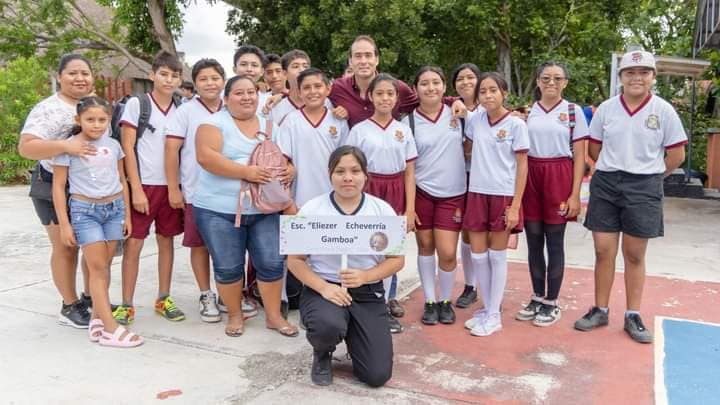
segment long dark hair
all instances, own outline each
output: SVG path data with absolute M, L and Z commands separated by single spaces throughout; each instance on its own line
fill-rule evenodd
M 485 72 L 479 76 L 476 84 L 474 96 L 476 100 L 480 100 L 479 99 L 480 86 L 483 80 L 489 79 L 493 80 L 501 90 L 507 93 L 509 88 L 507 82 L 503 77 L 503 76 L 496 72 Z

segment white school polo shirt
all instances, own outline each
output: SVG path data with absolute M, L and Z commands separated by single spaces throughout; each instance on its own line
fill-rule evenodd
M 465 165 L 463 149 L 463 137 L 460 124 L 458 120 L 455 125 L 451 125 L 452 117 L 451 109 L 443 105 L 436 117 L 428 117 L 418 109 L 414 109 L 414 136 L 418 157 L 415 163 L 416 186 L 435 197 L 443 198 L 463 195 L 466 191 L 466 184 Z M 407 125 L 410 119 L 406 116 L 402 122 Z
M 328 163 L 330 155 L 335 149 L 343 144 L 349 132 L 347 121 L 338 119 L 327 109 L 318 124 L 312 124 L 303 109 L 291 112 L 286 116 L 282 125 L 277 131 L 277 143 L 283 153 L 291 160 L 295 167 L 296 173 L 294 188 L 295 193 L 294 200 L 300 208 L 309 200 L 332 189 L 328 172 Z
M 405 170 L 407 162 L 417 159 L 416 147 L 410 127 L 394 119 L 389 122 L 385 128 L 371 118 L 352 126 L 346 144 L 358 147 L 365 153 L 368 163 L 368 169 L 370 173 L 389 175 L 396 174 Z
M 273 122 L 276 127 L 278 127 L 282 124 L 289 113 L 299 110 L 303 106 L 295 104 L 288 96 L 285 96 L 272 108 L 268 115 L 268 116 Z
M 341 255 L 308 255 L 308 264 L 314 272 L 327 281 L 339 283 L 339 272 L 341 265 Z M 298 215 L 304 215 L 333 216 L 346 215 L 336 204 L 332 198 L 333 192 L 329 192 L 316 197 L 307 202 L 300 210 Z M 388 203 L 364 192 L 362 202 L 355 212 L 349 215 L 362 216 L 396 216 L 395 211 Z M 354 269 L 365 270 L 373 268 L 385 259 L 385 255 L 347 255 L 347 266 Z
M 138 162 L 141 184 L 148 185 L 167 185 L 164 167 L 164 150 L 165 128 L 170 118 L 177 109 L 172 101 L 164 111 L 150 93 L 149 94 L 151 101 L 151 113 L 148 126 L 141 137 L 137 137 L 136 158 Z M 138 97 L 131 97 L 126 104 L 120 122 L 121 126 L 128 126 L 137 129 L 140 112 L 140 105 Z
M 567 157 L 572 158 L 573 154 L 570 145 L 570 127 L 569 102 L 562 98 L 556 105 L 546 109 L 538 102 L 534 103 L 528 116 L 527 124 L 530 143 L 529 156 L 539 158 L 548 158 Z M 572 136 L 572 143 L 589 138 L 589 129 L 581 106 L 575 104 L 575 125 Z
M 515 191 L 516 165 L 516 154 L 529 151 L 529 142 L 526 124 L 519 118 L 511 116 L 509 112 L 496 122 L 490 123 L 486 111 L 474 115 L 466 125 L 466 137 L 473 142 L 471 168 L 469 186 L 469 192 L 491 195 L 506 196 L 513 196 Z
M 651 95 L 634 111 L 630 111 L 621 94 L 602 103 L 593 117 L 590 127 L 590 142 L 603 144 L 596 165 L 596 170 L 607 171 L 623 171 L 635 174 L 655 174 L 664 173 L 665 169 L 664 154 L 666 149 L 685 145 L 688 141 L 682 124 L 674 108 L 666 101 L 655 95 Z
M 182 190 L 186 203 L 192 203 L 192 198 L 196 186 L 200 168 L 196 156 L 195 138 L 198 127 L 215 113 L 223 108 L 222 101 L 217 111 L 213 111 L 206 105 L 202 101 L 199 97 L 195 97 L 179 107 L 176 112 L 170 119 L 165 130 L 166 137 L 179 139 L 184 141 L 180 154 L 180 182 L 182 186 Z

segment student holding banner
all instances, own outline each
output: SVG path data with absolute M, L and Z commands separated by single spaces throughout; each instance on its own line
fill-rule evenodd
M 425 296 L 425 304 L 422 322 L 429 325 L 454 323 L 456 318 L 451 301 L 451 294 L 455 279 L 455 271 L 457 267 L 457 248 L 459 233 L 461 229 L 465 202 L 466 180 L 461 125 L 453 119 L 451 110 L 442 103 L 446 87 L 444 73 L 439 67 L 425 66 L 420 69 L 415 78 L 414 86 L 420 100 L 420 105 L 403 119 L 403 123 L 410 126 L 413 132 L 418 155 L 416 162 L 416 198 L 417 226 L 416 239 L 418 246 L 417 266 Z M 439 281 L 439 300 L 435 290 L 436 267 Z
M 305 285 L 300 302 L 301 316 L 307 328 L 307 337 L 314 350 L 311 378 L 316 385 L 328 385 L 332 383 L 332 354 L 339 342 L 345 340 L 353 365 L 353 373 L 361 381 L 373 387 L 383 386 L 392 376 L 393 348 L 388 321 L 383 280 L 398 272 L 404 265 L 404 256 L 364 255 L 348 255 L 348 269 L 342 269 L 342 255 L 290 255 L 287 260 L 290 271 Z M 330 156 L 329 173 L 333 191 L 321 195 L 305 203 L 298 215 L 336 216 L 341 215 L 372 216 L 396 216 L 395 210 L 385 201 L 363 192 L 369 176 L 366 157 L 359 148 L 345 145 L 335 150 Z

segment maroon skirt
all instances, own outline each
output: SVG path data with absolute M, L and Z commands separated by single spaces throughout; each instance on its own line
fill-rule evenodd
M 566 203 L 572 191 L 573 177 L 573 161 L 568 157 L 550 158 L 538 158 L 528 157 L 528 175 L 526 187 L 523 196 L 523 208 L 525 220 L 530 221 L 541 221 L 548 224 L 563 224 L 576 218 L 566 218 L 559 214 L 561 204 Z
M 398 173 L 389 175 L 383 174 L 369 173 L 369 180 L 366 188 L 366 192 L 385 201 L 391 205 L 398 215 L 405 213 L 406 204 L 405 199 L 404 171 Z

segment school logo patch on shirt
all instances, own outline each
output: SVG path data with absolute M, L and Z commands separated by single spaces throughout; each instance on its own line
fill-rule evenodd
M 647 118 L 645 122 L 645 124 L 648 129 L 652 129 L 655 130 L 659 128 L 659 119 L 658 115 L 652 114 L 650 114 Z
M 568 120 L 568 115 L 565 113 L 560 113 L 558 116 L 558 118 L 560 122 L 564 122 Z
M 330 126 L 329 129 L 329 133 L 331 138 L 336 138 L 337 136 L 337 128 L 334 126 Z
M 504 142 L 507 136 L 507 132 L 505 129 L 501 129 L 497 132 L 496 136 L 497 138 L 497 142 Z
M 404 135 L 401 130 L 397 130 L 395 133 L 395 137 L 396 141 L 401 142 L 404 140 Z

